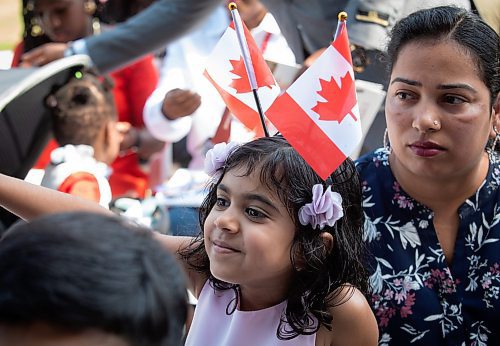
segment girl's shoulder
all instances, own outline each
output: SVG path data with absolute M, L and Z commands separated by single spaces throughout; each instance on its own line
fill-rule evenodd
M 376 320 L 368 303 L 364 295 L 357 289 L 351 286 L 346 286 L 339 288 L 342 292 L 337 292 L 341 300 L 340 304 L 330 308 L 330 312 L 333 318 L 331 331 L 322 326 L 317 334 L 316 342 L 316 346 L 345 345 L 377 345 L 378 339 L 378 329 Z

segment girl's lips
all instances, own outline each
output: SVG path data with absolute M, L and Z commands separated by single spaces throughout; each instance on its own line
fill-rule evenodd
M 437 144 L 433 142 L 427 141 L 419 141 L 411 144 L 409 146 L 415 155 L 422 157 L 431 157 L 435 156 L 444 151 L 444 148 Z
M 242 252 L 232 247 L 228 244 L 225 242 L 217 240 L 213 240 L 215 241 L 212 241 L 214 250 L 219 253 L 227 253 Z

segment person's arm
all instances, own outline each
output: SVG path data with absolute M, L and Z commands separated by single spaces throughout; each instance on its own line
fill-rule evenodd
M 100 35 L 95 35 L 86 39 L 86 45 L 89 55 L 96 66 L 101 72 L 109 71 L 129 62 L 145 54 L 160 48 L 185 33 L 210 13 L 216 6 L 221 4 L 221 0 L 159 0 L 121 25 L 117 25 L 114 29 Z
M 93 202 L 74 196 L 29 183 L 19 179 L 0 174 L 0 205 L 23 219 L 28 221 L 36 217 L 53 213 L 71 211 L 84 211 L 108 214 L 114 215 L 110 211 Z
M 120 97 L 124 97 L 123 102 L 127 104 L 128 116 L 126 120 L 130 121 L 132 127 L 130 128 L 133 140 L 132 146 L 136 146 L 137 153 L 140 158 L 144 160 L 148 160 L 152 154 L 161 150 L 164 146 L 164 142 L 157 139 L 151 134 L 145 126 L 143 118 L 143 109 L 148 98 L 154 91 L 158 83 L 158 71 L 154 64 L 152 54 L 147 56 L 130 65 L 123 69 L 121 69 L 124 83 L 123 87 L 124 91 Z M 120 149 L 128 149 L 130 146 Z
M 95 67 L 102 73 L 107 73 L 163 46 L 182 35 L 213 11 L 216 6 L 221 4 L 221 0 L 158 0 L 141 12 L 113 29 L 98 35 L 94 35 L 81 40 L 77 40 L 72 46 L 65 43 L 51 43 L 43 45 L 23 55 L 23 61 L 26 66 L 43 65 L 60 58 L 70 55 L 88 53 Z

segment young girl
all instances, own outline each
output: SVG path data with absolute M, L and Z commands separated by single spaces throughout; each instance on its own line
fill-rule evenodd
M 353 163 L 348 158 L 324 183 L 289 144 L 281 137 L 259 139 L 240 146 L 220 144 L 207 154 L 207 171 L 212 174 L 212 182 L 200 213 L 200 221 L 203 231 L 197 238 L 157 236 L 158 240 L 168 249 L 179 254 L 188 274 L 189 287 L 199 300 L 186 344 L 191 345 L 376 345 L 378 333 L 375 319 L 364 296 L 367 286 L 367 276 L 363 266 L 361 188 Z M 27 219 L 49 212 L 77 209 L 100 210 L 94 205 L 33 186 L 5 176 L 0 176 L 0 199 L 5 207 Z
M 99 203 L 107 208 L 111 200 L 111 191 L 108 180 L 110 170 L 109 166 L 118 156 L 122 136 L 117 129 L 117 114 L 111 92 L 93 75 L 84 71 L 82 78 L 73 78 L 53 94 L 47 97 L 47 105 L 51 111 L 54 138 L 61 146 L 53 150 L 50 155 L 50 162 L 45 168 L 45 173 L 40 185 L 89 199 Z

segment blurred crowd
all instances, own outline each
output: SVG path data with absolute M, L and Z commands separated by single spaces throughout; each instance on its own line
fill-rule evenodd
M 499 158 L 500 118 L 498 44 L 500 25 L 500 3 L 496 0 L 403 1 L 323 0 L 286 1 L 270 0 L 235 0 L 239 13 L 271 69 L 283 68 L 291 74 L 289 84 L 314 63 L 333 38 L 339 11 L 346 10 L 353 69 L 360 90 L 368 85 L 381 92 L 379 101 L 358 92 L 359 104 L 371 105 L 361 109 L 361 121 L 367 121 L 359 150 L 351 155 L 360 178 L 359 191 L 345 191 L 330 181 L 342 178 L 345 171 L 334 172 L 324 183 L 338 188 L 345 202 L 352 197 L 359 217 L 348 224 L 317 230 L 314 239 L 301 233 L 308 226 L 294 208 L 306 199 L 282 192 L 280 184 L 301 195 L 302 188 L 285 185 L 294 179 L 308 185 L 313 174 L 295 162 L 296 171 L 266 173 L 282 175 L 279 185 L 272 178 L 266 189 L 278 185 L 280 203 L 262 202 L 277 213 L 267 217 L 274 221 L 287 214 L 297 233 L 288 255 L 294 270 L 287 283 L 319 285 L 321 264 L 307 266 L 308 254 L 312 261 L 352 241 L 341 237 L 343 230 L 361 229 L 354 257 L 334 257 L 331 263 L 352 269 L 365 246 L 370 251 L 370 267 L 342 284 L 356 288 L 346 301 L 362 291 L 378 325 L 379 345 L 426 342 L 430 344 L 491 345 L 500 340 L 500 329 L 492 323 L 500 311 L 499 292 L 500 173 Z M 177 260 L 186 260 L 187 283 L 200 283 L 200 274 L 215 289 L 234 291 L 237 297 L 223 306 L 228 317 L 247 300 L 244 290 L 217 277 L 233 277 L 224 271 L 213 272 L 209 245 L 194 248 L 210 221 L 218 228 L 232 230 L 232 224 L 222 217 L 212 220 L 207 206 L 220 213 L 229 210 L 231 179 L 253 179 L 252 163 L 241 175 L 230 173 L 242 167 L 230 160 L 215 188 L 201 206 L 157 207 L 155 198 L 177 171 L 203 171 L 207 153 L 222 143 L 234 142 L 270 163 L 272 154 L 258 148 L 259 135 L 236 118 L 204 74 L 207 59 L 232 21 L 227 1 L 103 0 L 22 0 L 24 32 L 13 52 L 12 69 L 34 68 L 83 52 L 91 58 L 91 64 L 44 97 L 44 107 L 51 113 L 51 140 L 35 150 L 40 155 L 31 169 L 40 173 L 39 185 L 85 199 L 122 215 L 137 204 L 150 219 L 161 218 L 157 230 L 168 235 L 200 237 L 181 241 L 159 240 L 164 248 L 179 255 Z M 41 217 L 32 223 L 19 222 L 0 236 L 0 311 L 0 345 L 38 345 L 21 327 L 27 322 L 33 335 L 59 335 L 59 331 L 90 330 L 89 341 L 104 345 L 102 332 L 131 341 L 130 345 L 173 345 L 187 336 L 196 300 L 185 309 L 186 296 L 183 275 L 172 257 L 165 254 L 147 231 L 124 220 L 82 213 Z M 323 327 L 329 323 L 356 324 L 325 313 L 305 289 L 292 298 L 302 287 L 291 287 L 285 295 L 290 308 L 285 317 L 296 317 L 291 339 L 299 344 L 310 335 L 330 337 Z M 20 185 L 15 194 L 0 187 L 0 204 L 26 220 L 47 212 L 28 205 L 40 195 L 40 205 L 56 196 Z M 73 311 L 56 299 L 47 303 L 40 297 L 51 294 L 50 282 L 83 281 L 84 286 L 54 285 L 54 291 L 82 309 Z M 96 211 L 78 199 L 60 200 L 61 211 Z M 254 221 L 266 214 L 245 206 L 244 215 Z M 206 286 L 194 286 L 196 299 L 208 299 Z M 60 317 L 51 317 L 43 306 L 61 309 Z M 44 273 L 37 261 L 62 270 Z M 133 290 L 144 283 L 148 294 L 134 296 Z M 264 237 L 246 243 L 263 247 Z M 37 293 L 21 304 L 22 295 L 32 291 Z M 206 336 L 195 331 L 189 344 Z M 484 49 L 479 41 L 494 45 L 498 48 Z M 25 253 L 25 259 L 14 259 L 16 251 Z M 296 308 L 311 298 L 305 311 Z M 263 255 L 265 267 L 275 260 Z M 185 259 L 199 254 L 198 263 Z M 116 340 L 108 340 L 110 345 L 125 345 Z M 424 13 L 412 23 L 413 13 Z M 430 159 L 450 155 L 442 162 Z M 246 182 L 240 181 L 242 192 L 247 188 Z M 122 229 L 134 230 L 120 237 Z M 279 268 L 271 275 L 283 275 Z M 427 12 L 436 17 L 424 19 Z M 319 278 L 312 280 L 308 270 Z M 163 336 L 160 325 L 169 332 Z M 25 272 L 11 269 L 25 267 Z

